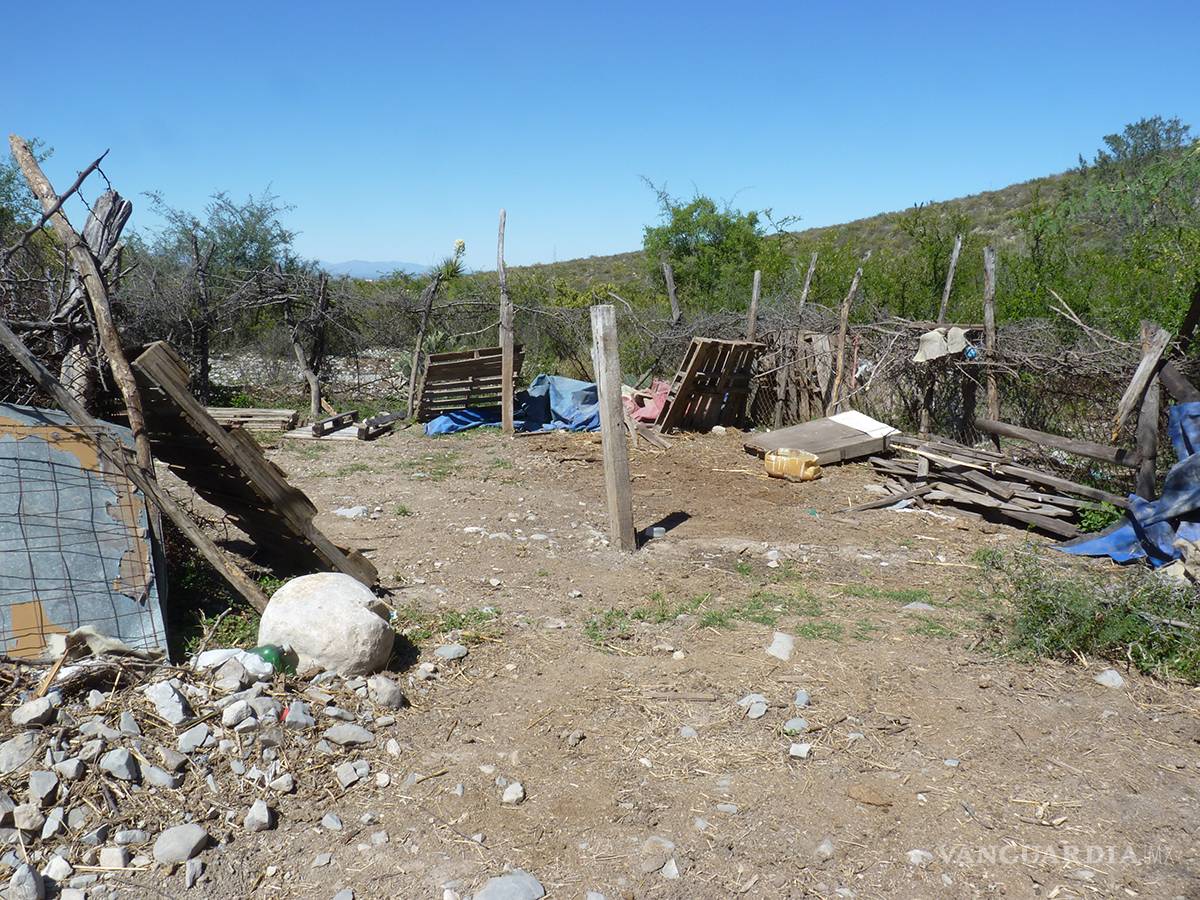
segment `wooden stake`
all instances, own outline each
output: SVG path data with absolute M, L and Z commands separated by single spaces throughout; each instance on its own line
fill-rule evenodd
M 754 341 L 756 337 L 757 325 L 757 316 L 761 290 L 761 270 L 754 270 L 752 286 L 752 294 L 749 308 L 746 335 L 747 341 Z
M 268 599 L 260 586 L 224 557 L 212 541 L 139 464 L 130 460 L 125 448 L 108 431 L 102 423 L 90 416 L 86 410 L 0 319 L 0 342 L 43 390 L 52 397 L 77 425 L 94 437 L 98 452 L 118 469 L 177 526 L 234 590 L 261 612 L 266 608 Z
M 945 323 L 947 315 L 952 286 L 962 245 L 962 234 L 958 234 L 955 240 L 939 309 L 938 320 L 939 327 Z
M 995 308 L 996 276 L 996 250 L 988 245 L 984 250 L 984 271 L 983 314 L 986 373 L 986 386 L 988 417 L 993 420 L 1000 420 L 1000 402 L 996 372 L 997 334 Z M 993 440 L 996 450 L 1000 449 L 999 436 L 994 435 Z
M 826 410 L 826 415 L 831 415 L 838 412 L 840 404 L 840 393 L 844 375 L 846 341 L 851 304 L 858 289 L 863 272 L 863 265 L 860 265 L 853 276 L 850 288 L 841 306 L 835 363 L 835 375 Z M 863 260 L 864 265 L 870 259 L 871 251 L 868 251 Z
M 1161 390 L 1158 377 L 1152 377 L 1143 394 L 1136 430 L 1138 461 L 1135 493 L 1146 500 L 1153 500 L 1156 495 L 1156 463 L 1161 401 Z M 1149 352 L 1153 345 L 1157 327 L 1154 323 L 1143 321 L 1141 325 L 1141 338 L 1143 354 Z
M 661 260 L 662 267 L 672 314 L 671 323 L 673 325 L 677 324 L 681 318 L 681 311 L 676 291 L 676 288 L 672 266 L 664 254 Z
M 628 452 L 624 435 L 624 419 L 621 389 L 621 373 L 617 339 L 615 309 L 611 304 L 591 306 L 591 320 L 593 339 L 592 353 L 599 398 L 603 455 L 610 526 L 610 540 L 623 551 L 633 551 L 636 546 L 632 512 L 632 501 L 628 462 Z
M 501 396 L 502 430 L 505 435 L 514 434 L 514 398 L 513 394 L 514 366 L 514 312 L 508 292 L 504 259 L 504 247 L 506 216 L 506 211 L 501 209 L 499 215 L 497 266 L 500 296 L 500 319 L 499 334 L 502 353 L 501 380 Z
M 801 318 L 808 299 L 811 283 L 814 274 L 818 256 L 818 254 L 815 250 L 811 255 L 810 262 L 807 270 L 800 297 L 797 310 L 797 323 L 801 325 Z
M 1128 386 L 1119 403 L 1112 430 L 1112 440 L 1116 440 L 1128 416 L 1141 404 L 1142 396 L 1150 382 L 1155 376 L 1171 340 L 1170 333 L 1153 323 L 1143 323 L 1143 356 Z
M 930 433 L 932 410 L 936 391 L 937 371 L 931 367 L 936 364 L 932 360 L 927 366 L 927 383 L 920 415 L 918 436 L 926 439 Z M 937 317 L 937 326 L 941 327 L 945 324 L 952 287 L 962 243 L 962 234 L 957 234 L 953 248 Z M 924 478 L 928 473 L 928 461 L 921 459 L 918 465 L 918 477 Z
M 31 190 L 40 202 L 59 240 L 67 250 L 83 284 L 92 309 L 101 345 L 126 406 L 130 428 L 133 434 L 138 463 L 150 479 L 154 477 L 153 462 L 138 388 L 128 361 L 124 354 L 119 335 L 112 316 L 107 287 L 100 272 L 98 262 L 59 207 L 59 199 L 37 162 L 27 143 L 17 135 L 10 135 L 10 147 Z

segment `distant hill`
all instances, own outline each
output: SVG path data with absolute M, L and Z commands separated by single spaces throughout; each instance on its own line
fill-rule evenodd
M 327 273 L 334 276 L 349 276 L 355 278 L 376 279 L 397 271 L 401 271 L 412 274 L 420 274 L 428 271 L 430 267 L 412 262 L 396 261 L 371 261 L 358 259 L 334 263 L 323 261 L 318 262 L 319 266 Z

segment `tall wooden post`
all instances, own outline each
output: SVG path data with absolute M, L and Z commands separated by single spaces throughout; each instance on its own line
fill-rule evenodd
M 995 371 L 995 360 L 997 344 L 995 304 L 996 282 L 996 250 L 988 245 L 984 250 L 984 274 L 983 315 L 986 370 L 986 381 L 988 417 L 993 420 L 1001 420 L 998 386 Z
M 591 320 L 593 341 L 592 354 L 599 399 L 603 455 L 611 542 L 622 550 L 631 552 L 636 546 L 632 512 L 632 501 L 621 389 L 621 375 L 614 306 L 606 304 L 591 306 Z
M 958 234 L 955 240 L 939 309 L 938 320 L 938 326 L 945 324 L 951 292 L 958 260 L 962 245 L 962 234 Z
M 807 270 L 800 297 L 797 310 L 797 322 L 798 326 L 802 327 L 801 318 L 808 299 L 811 283 L 815 270 L 818 254 L 815 250 L 811 255 L 810 262 Z
M 930 360 L 927 364 L 927 375 L 924 399 L 920 413 L 918 434 L 920 438 L 925 439 L 930 435 L 932 408 L 935 399 L 937 372 L 933 367 L 939 363 Z M 957 234 L 953 247 L 937 318 L 937 324 L 940 328 L 945 324 L 952 287 L 962 243 L 962 234 Z M 921 456 L 918 460 L 918 477 L 923 477 L 928 474 L 929 460 Z
M 831 415 L 839 411 L 841 393 L 844 375 L 846 344 L 850 311 L 854 296 L 857 292 L 863 272 L 863 267 L 872 254 L 869 250 L 863 259 L 863 265 L 859 266 L 854 275 L 848 292 L 842 304 L 839 320 L 839 330 L 836 349 L 834 378 L 826 409 L 826 415 Z
M 1137 495 L 1146 500 L 1153 500 L 1156 495 L 1156 465 L 1161 399 L 1161 391 L 1158 377 L 1154 376 L 1148 384 L 1142 399 L 1136 431 L 1138 466 L 1135 482 Z M 1157 327 L 1154 323 L 1143 321 L 1141 329 L 1142 353 L 1150 352 Z
M 670 324 L 674 325 L 678 323 L 681 317 L 681 311 L 677 295 L 672 266 L 664 254 L 661 260 L 662 268 L 672 315 Z
M 514 365 L 513 307 L 507 289 L 506 272 L 504 260 L 504 246 L 506 215 L 505 209 L 501 209 L 499 215 L 497 263 L 500 297 L 500 319 L 499 334 L 502 353 L 502 393 L 501 397 L 502 415 L 502 432 L 511 436 L 514 432 L 514 399 L 513 395 Z
M 756 337 L 757 327 L 757 318 L 761 289 L 761 271 L 756 269 L 753 276 L 752 289 L 752 294 L 748 314 L 746 337 L 747 341 L 754 341 Z

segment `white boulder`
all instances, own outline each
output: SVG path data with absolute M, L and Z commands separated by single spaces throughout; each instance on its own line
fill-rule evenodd
M 258 636 L 258 644 L 287 645 L 297 654 L 299 671 L 314 667 L 335 671 L 344 676 L 372 674 L 385 666 L 391 654 L 395 633 L 387 619 L 388 610 L 368 588 L 350 576 L 339 573 L 320 573 L 293 578 L 275 592 L 262 616 Z

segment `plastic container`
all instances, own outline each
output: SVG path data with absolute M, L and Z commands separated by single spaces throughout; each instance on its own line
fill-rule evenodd
M 790 481 L 810 481 L 820 477 L 821 469 L 817 462 L 817 456 L 807 451 L 788 448 L 781 448 L 766 452 L 764 460 L 765 470 L 769 476 L 786 479 Z

